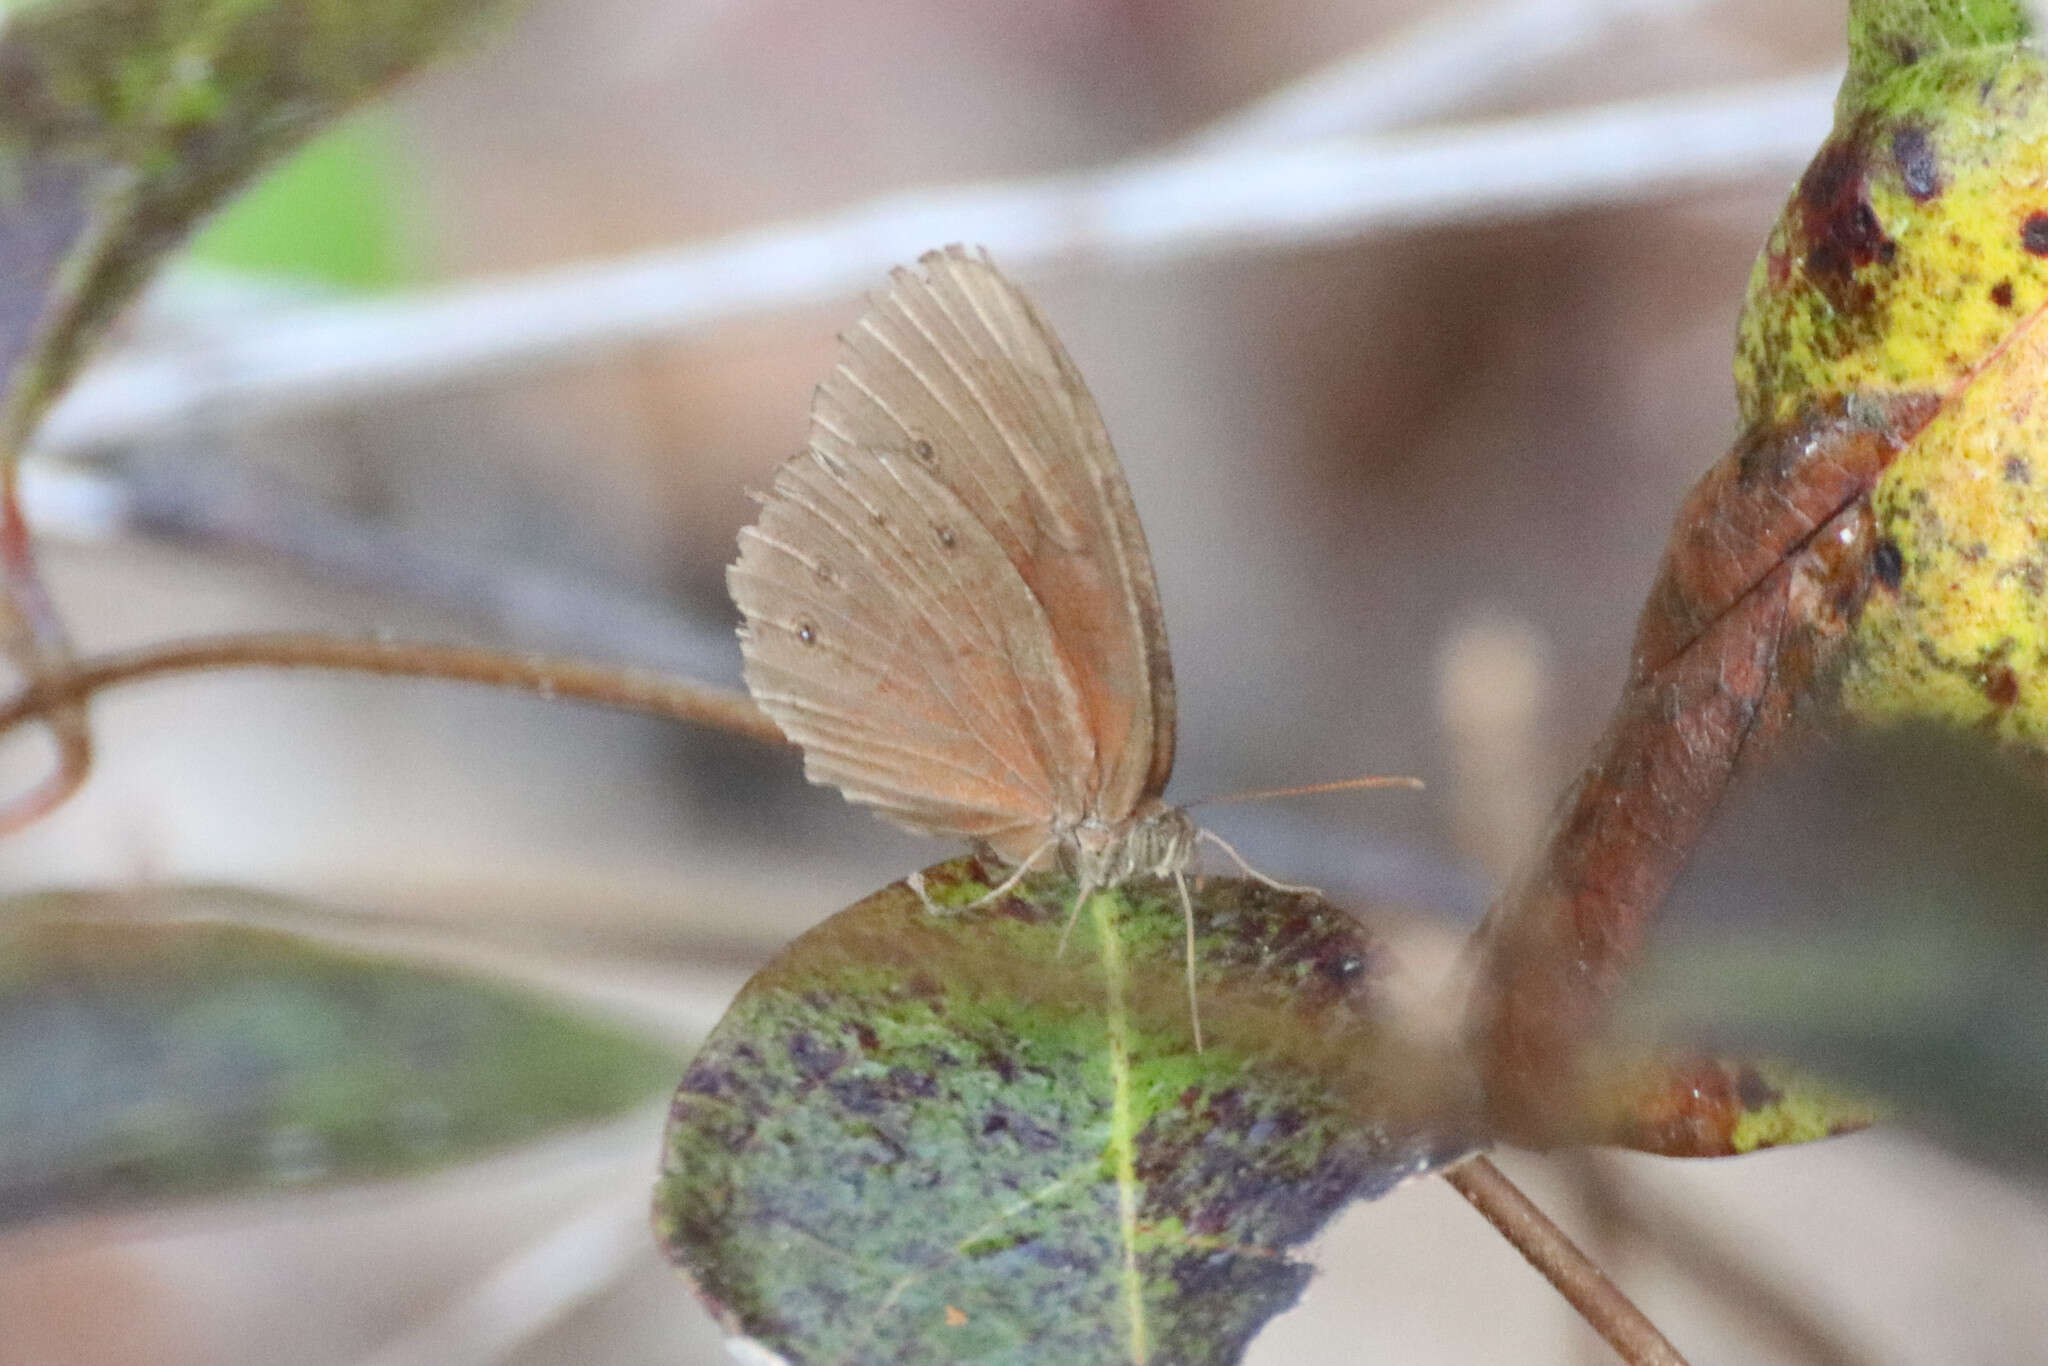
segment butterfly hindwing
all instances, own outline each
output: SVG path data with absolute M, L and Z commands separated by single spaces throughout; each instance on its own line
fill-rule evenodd
M 1052 634 L 1043 613 L 995 542 L 954 495 L 915 464 L 881 452 L 855 451 L 843 456 L 801 455 L 783 467 L 727 578 L 744 616 L 747 683 L 757 701 L 804 751 L 807 775 L 923 833 L 985 839 L 1009 849 L 1043 828 L 1058 803 L 1051 774 L 1086 750 L 1086 738 L 1072 723 L 1076 707 L 1071 684 L 1057 667 L 1016 668 L 1015 661 L 1047 657 Z

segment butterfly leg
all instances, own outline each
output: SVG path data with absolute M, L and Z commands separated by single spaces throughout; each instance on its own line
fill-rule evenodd
M 1184 918 L 1186 982 L 1190 1020 L 1195 1050 L 1198 1054 L 1205 1051 L 1196 984 L 1196 952 L 1194 915 L 1191 898 L 1184 873 L 1176 868 L 1172 875 L 1180 898 Z
M 955 914 L 972 908 L 981 904 L 980 899 L 965 906 L 952 906 L 944 905 L 934 900 L 929 890 L 922 870 L 910 873 L 905 879 L 906 884 L 914 891 L 926 911 L 935 915 L 944 915 Z
M 993 902 L 1010 891 L 1028 874 L 1043 855 L 1057 846 L 1060 840 L 1057 836 L 1040 845 L 1027 856 L 1003 882 L 960 909 L 968 910 L 975 909 Z
M 1213 831 L 1203 828 L 1198 833 L 1198 839 L 1210 841 L 1223 850 L 1248 877 L 1276 891 L 1299 895 L 1323 896 L 1322 890 L 1312 886 L 1281 882 L 1266 875 L 1250 865 L 1234 847 Z
M 906 883 L 914 890 L 927 911 L 937 914 L 975 910 L 991 903 L 1010 891 L 1030 873 L 1038 860 L 1059 843 L 1056 838 L 1046 842 L 1030 853 L 1000 884 L 972 901 L 956 906 L 942 906 L 934 901 L 927 890 L 922 872 L 915 872 L 906 877 Z

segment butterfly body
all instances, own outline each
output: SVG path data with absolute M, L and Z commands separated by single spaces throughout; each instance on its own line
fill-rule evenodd
M 1115 827 L 1096 818 L 1084 819 L 1064 835 L 1060 848 L 1074 875 L 1084 887 L 1114 886 L 1140 876 L 1167 877 L 1184 872 L 1193 862 L 1197 828 L 1183 810 L 1158 802 Z

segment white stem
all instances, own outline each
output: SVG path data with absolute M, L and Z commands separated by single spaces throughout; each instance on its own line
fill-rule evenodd
M 1368 51 L 1339 60 L 1217 122 L 1191 140 L 1191 145 L 1209 149 L 1294 143 L 1341 134 L 1388 128 L 1450 115 L 1536 76 L 1542 69 L 1597 43 L 1628 19 L 1671 17 L 1699 7 L 1704 0 L 1500 0 L 1433 15 Z
M 1057 264 L 1126 265 L 1356 237 L 1373 230 L 1475 221 L 1650 199 L 1718 182 L 1788 172 L 1805 162 L 1826 131 L 1835 78 L 1830 74 L 1534 117 L 1376 137 L 1178 154 L 1046 179 L 943 187 L 884 196 L 828 215 L 697 244 L 390 300 L 304 310 L 217 335 L 180 353 L 118 359 L 90 373 L 55 412 L 39 437 L 45 453 L 127 440 L 196 418 L 366 399 L 673 336 L 742 316 L 844 297 L 881 279 L 888 268 L 950 241 L 983 243 L 1013 272 L 1030 275 Z

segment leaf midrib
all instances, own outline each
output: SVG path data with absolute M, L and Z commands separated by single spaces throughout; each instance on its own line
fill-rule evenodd
M 1091 895 L 1088 908 L 1096 927 L 1105 984 L 1105 1022 L 1112 1101 L 1109 1155 L 1117 1187 L 1124 1296 L 1129 1330 L 1129 1357 L 1135 1366 L 1145 1366 L 1148 1359 L 1147 1328 L 1144 1308 L 1143 1283 L 1137 1259 L 1139 1185 L 1135 1169 L 1137 1131 L 1130 1054 L 1131 1025 L 1125 992 L 1128 976 L 1116 915 L 1119 899 L 1114 892 L 1102 891 Z

